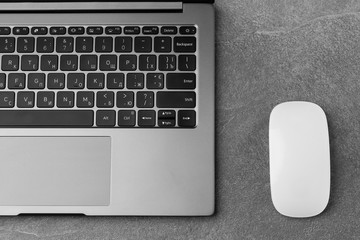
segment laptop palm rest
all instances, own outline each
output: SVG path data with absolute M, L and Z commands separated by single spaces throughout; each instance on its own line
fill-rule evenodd
M 1 154 L 0 163 L 0 205 L 5 206 L 103 206 L 109 205 L 110 199 L 111 150 L 111 137 L 0 137 L 0 150 Z

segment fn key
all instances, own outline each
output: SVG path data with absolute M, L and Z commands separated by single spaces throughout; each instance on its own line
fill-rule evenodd
M 192 128 L 196 126 L 196 112 L 193 110 L 179 110 L 178 113 L 178 123 L 179 127 L 183 127 Z

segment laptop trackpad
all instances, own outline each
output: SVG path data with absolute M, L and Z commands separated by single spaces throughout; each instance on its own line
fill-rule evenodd
M 59 205 L 57 206 L 70 205 L 74 206 L 81 205 L 101 206 L 109 205 L 110 199 L 111 144 L 111 137 L 0 137 L 0 205 Z

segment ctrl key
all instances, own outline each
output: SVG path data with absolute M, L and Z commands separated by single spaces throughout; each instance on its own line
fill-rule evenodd
M 135 110 L 120 110 L 118 113 L 118 123 L 119 127 L 134 127 L 136 122 L 136 114 Z
M 196 125 L 196 112 L 193 110 L 179 110 L 178 113 L 178 123 L 179 127 L 192 128 L 194 128 Z

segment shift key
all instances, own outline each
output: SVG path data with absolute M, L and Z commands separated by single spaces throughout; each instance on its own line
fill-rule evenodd
M 169 92 L 157 92 L 157 97 L 156 95 L 157 103 L 157 107 L 160 108 L 195 108 L 196 104 L 196 96 L 195 92 L 178 92 L 173 91 Z

